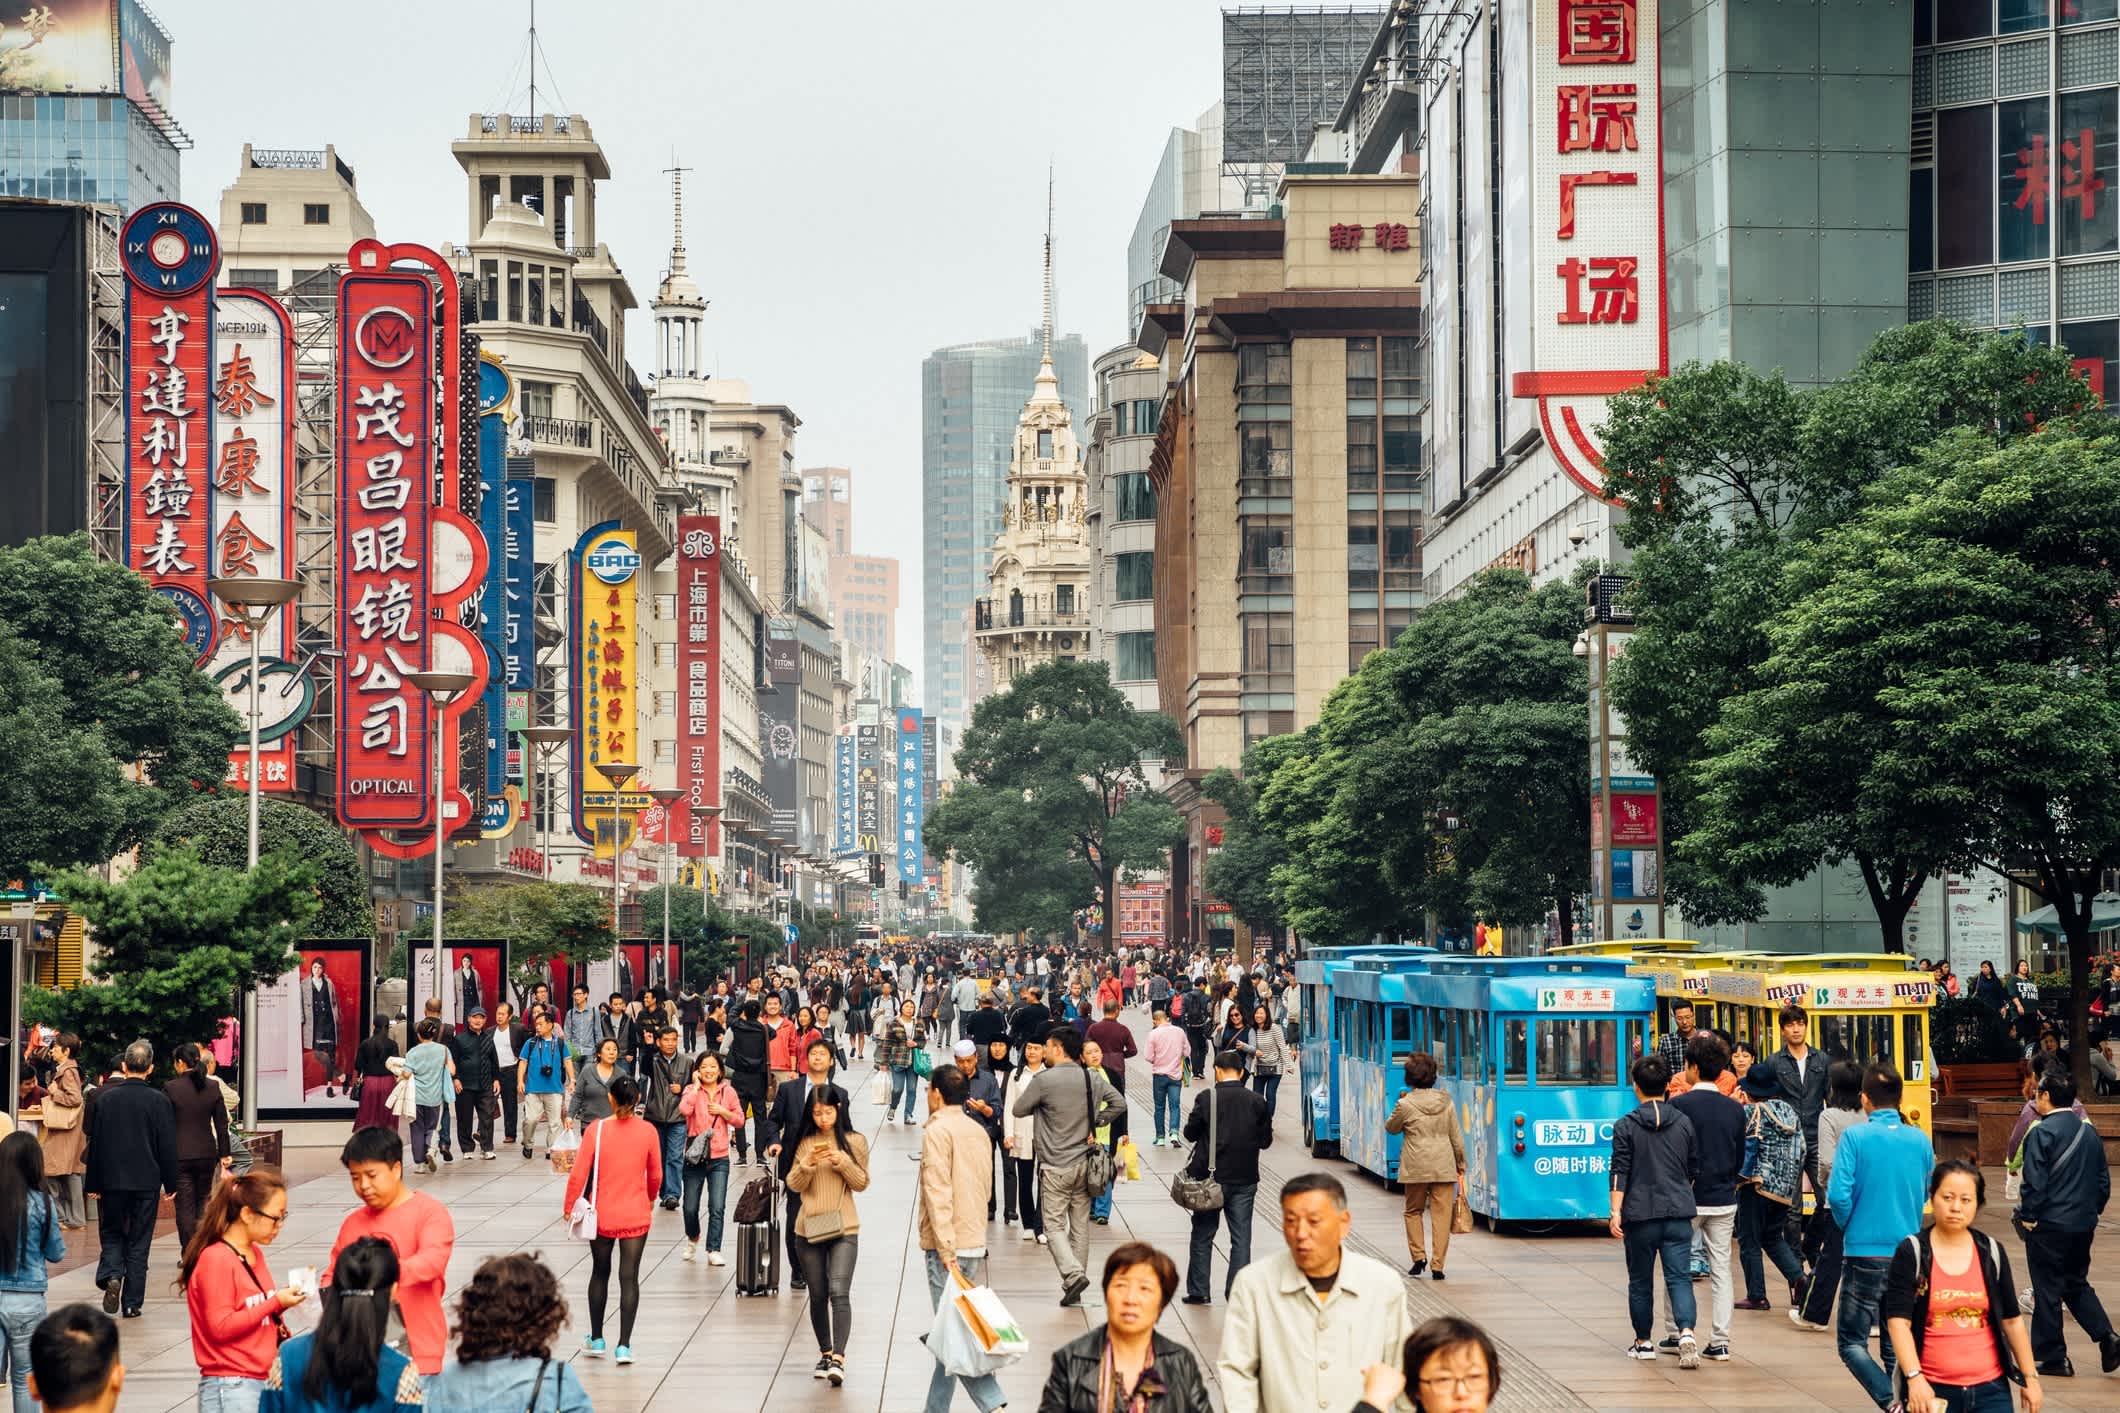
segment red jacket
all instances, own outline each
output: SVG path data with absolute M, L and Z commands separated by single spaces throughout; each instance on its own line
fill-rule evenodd
M 645 1235 L 651 1227 L 654 1202 L 662 1181 L 661 1139 L 657 1129 L 643 1119 L 630 1117 L 596 1121 L 582 1137 L 580 1152 L 567 1185 L 561 1212 L 568 1213 L 582 1194 L 592 1169 L 600 1170 L 593 1195 L 599 1235 L 620 1238 Z
M 231 1245 L 217 1240 L 202 1250 L 185 1290 L 195 1361 L 202 1377 L 266 1378 L 279 1345 L 279 1331 L 272 1318 L 281 1310 L 263 1246 L 252 1245 L 249 1272 Z

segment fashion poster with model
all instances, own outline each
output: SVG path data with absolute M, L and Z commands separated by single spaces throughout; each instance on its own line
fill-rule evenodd
M 512 999 L 503 987 L 507 964 L 507 944 L 503 941 L 445 940 L 438 967 L 430 938 L 408 943 L 408 956 L 415 980 L 412 999 L 423 1010 L 427 998 L 440 996 L 442 1021 L 449 1026 L 461 1025 L 473 1009 L 483 1010 L 490 1018 L 498 1002 Z
M 298 949 L 299 966 L 272 985 L 260 989 L 258 999 L 258 1104 L 262 1114 L 274 1117 L 298 1117 L 354 1109 L 358 1097 L 348 1089 L 355 1048 L 368 1031 L 373 987 L 372 946 L 366 939 L 308 939 Z

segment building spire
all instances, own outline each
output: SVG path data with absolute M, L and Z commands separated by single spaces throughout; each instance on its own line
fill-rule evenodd
M 684 175 L 690 168 L 676 165 L 673 153 L 673 166 L 662 170 L 672 177 L 673 203 L 673 239 L 670 256 L 669 274 L 675 275 L 685 273 L 685 255 L 682 180 Z
M 1043 286 L 1042 362 L 1049 368 L 1051 363 L 1053 322 L 1053 230 L 1054 198 L 1052 165 L 1049 160 L 1048 179 L 1048 216 L 1044 241 Z

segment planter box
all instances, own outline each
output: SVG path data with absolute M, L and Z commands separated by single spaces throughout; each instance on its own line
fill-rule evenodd
M 1974 1102 L 1978 1139 L 1978 1163 L 1985 1167 L 2001 1167 L 2007 1162 L 2007 1140 L 2022 1108 L 2022 1099 L 1984 1099 Z M 2104 1146 L 2109 1163 L 2120 1163 L 2120 1103 L 2086 1103 L 2086 1110 Z M 1938 1133 L 1938 1157 L 1945 1156 L 1941 1150 L 1942 1136 Z
M 2022 1060 L 1990 1063 L 1938 1065 L 1936 1093 L 1939 1098 L 2015 1098 L 2021 1101 L 2025 1067 Z
M 261 1129 L 248 1132 L 247 1139 L 255 1164 L 279 1167 L 284 1166 L 284 1131 L 279 1129 Z

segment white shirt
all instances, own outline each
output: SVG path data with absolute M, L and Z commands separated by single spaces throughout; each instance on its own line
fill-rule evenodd
M 1322 1303 L 1286 1248 L 1240 1272 L 1230 1295 L 1218 1362 L 1226 1413 L 1341 1413 L 1363 1399 L 1362 1369 L 1373 1363 L 1397 1364 L 1412 1328 L 1401 1274 L 1380 1262 L 1345 1249 L 1335 1285 Z

